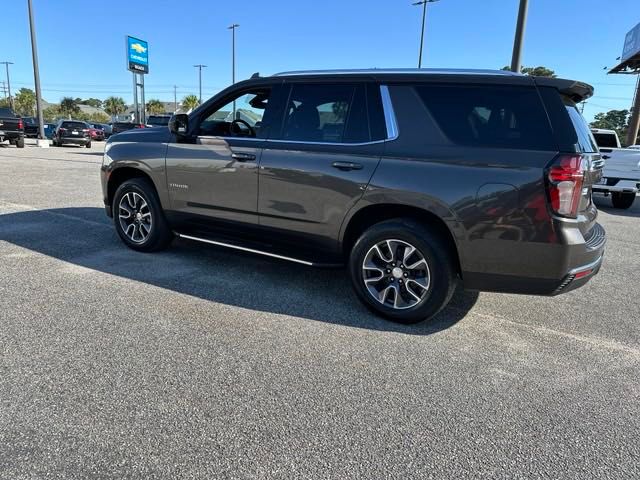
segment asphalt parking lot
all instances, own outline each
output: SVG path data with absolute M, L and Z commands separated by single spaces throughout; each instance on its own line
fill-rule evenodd
M 92 149 L 69 147 L 45 149 L 0 146 L 0 479 L 73 478 L 553 478 L 640 478 L 640 200 L 630 211 L 615 211 L 607 200 L 598 200 L 601 221 L 608 233 L 606 259 L 600 274 L 583 289 L 555 298 L 458 292 L 452 305 L 432 323 L 407 327 L 391 324 L 369 314 L 357 301 L 342 270 L 318 270 L 177 240 L 169 251 L 149 256 L 124 248 L 102 209 L 99 180 L 102 144 L 94 142 Z

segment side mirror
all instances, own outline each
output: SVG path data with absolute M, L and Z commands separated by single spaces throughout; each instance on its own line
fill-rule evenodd
M 187 134 L 188 130 L 189 123 L 189 119 L 187 114 L 176 114 L 171 117 L 168 126 L 170 131 L 177 135 L 183 136 Z

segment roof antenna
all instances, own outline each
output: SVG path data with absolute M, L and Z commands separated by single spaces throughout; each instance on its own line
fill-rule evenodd
M 256 72 L 250 77 L 251 79 L 260 78 L 260 76 L 259 72 Z

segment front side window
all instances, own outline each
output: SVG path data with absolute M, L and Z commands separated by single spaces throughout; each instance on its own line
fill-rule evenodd
M 264 138 L 265 132 L 263 121 L 271 93 L 270 89 L 263 88 L 245 92 L 229 101 L 224 105 L 207 114 L 199 126 L 198 135 L 205 136 L 236 137 L 257 138 Z
M 289 99 L 286 109 L 280 139 L 289 141 L 321 143 L 356 143 L 370 141 L 370 136 L 366 108 L 364 85 L 294 84 L 291 88 Z

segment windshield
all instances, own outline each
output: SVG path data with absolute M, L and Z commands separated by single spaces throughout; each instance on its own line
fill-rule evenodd
M 618 148 L 618 145 L 616 135 L 612 133 L 592 133 L 599 148 Z

